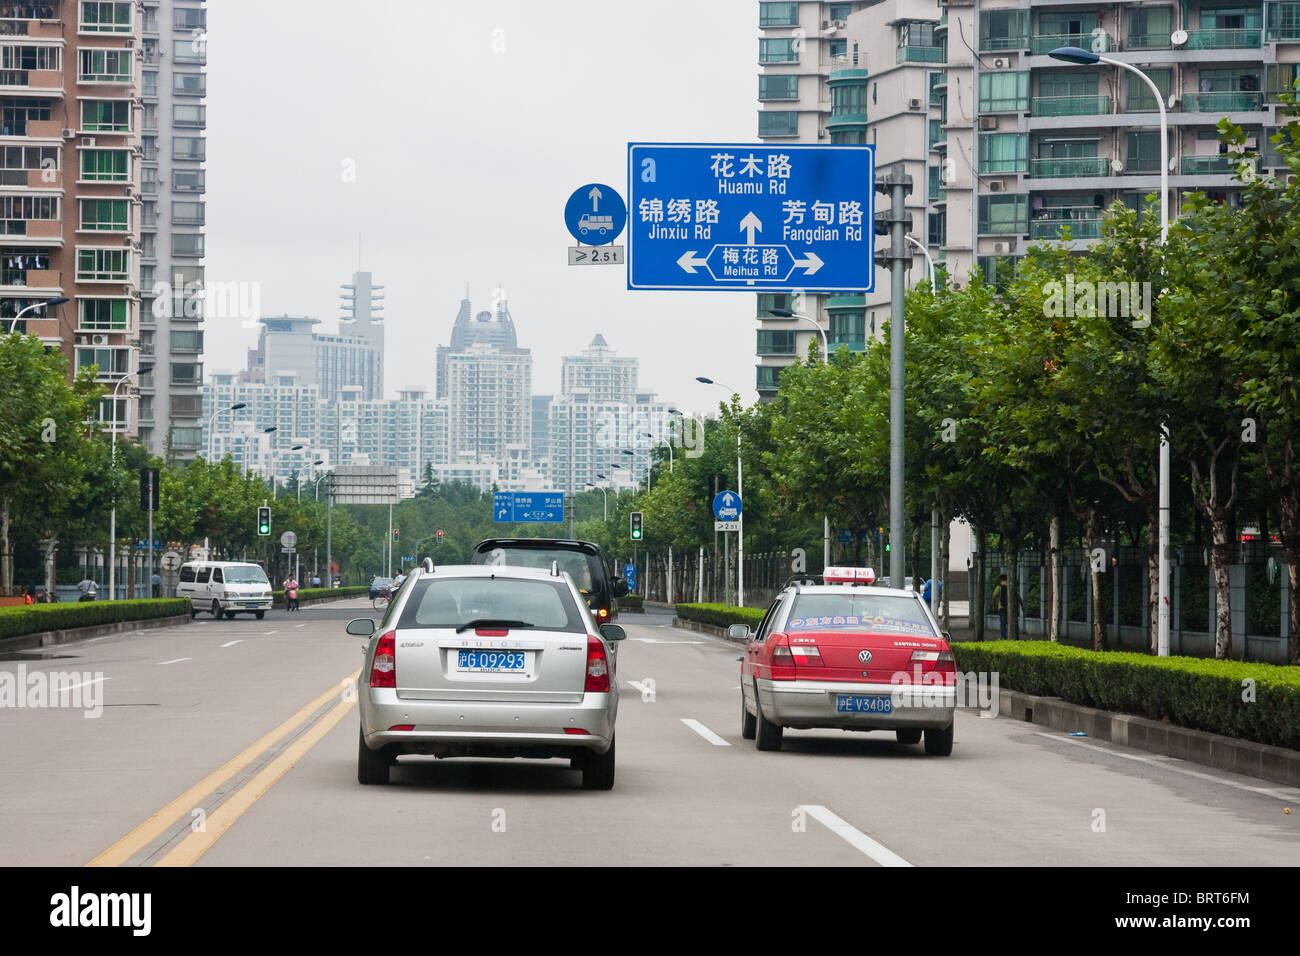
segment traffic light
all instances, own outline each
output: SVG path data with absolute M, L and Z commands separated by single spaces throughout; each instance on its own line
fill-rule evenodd
M 394 542 L 398 540 L 400 536 L 400 529 L 395 527 L 393 531 Z
M 263 536 L 271 534 L 271 508 L 268 506 L 260 506 L 257 513 L 258 523 L 258 534 Z
M 643 533 L 643 516 L 642 512 L 632 512 L 630 516 L 630 536 L 633 541 L 638 541 L 642 539 Z

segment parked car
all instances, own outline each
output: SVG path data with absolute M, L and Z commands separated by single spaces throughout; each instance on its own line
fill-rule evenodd
M 181 565 L 176 596 L 190 599 L 191 616 L 195 616 L 201 611 L 210 611 L 214 617 L 224 616 L 232 620 L 236 613 L 251 613 L 260 620 L 272 606 L 272 591 L 270 582 L 261 566 L 248 562 L 192 561 Z
M 615 722 L 617 714 L 616 643 L 626 636 L 617 624 L 598 625 L 572 580 L 561 572 L 509 566 L 449 566 L 413 570 L 378 625 L 366 618 L 348 623 L 347 633 L 367 637 L 359 709 L 358 781 L 363 784 L 387 784 L 391 767 L 401 756 L 566 758 L 580 771 L 585 789 L 612 789 L 615 765 Z
M 478 543 L 469 562 L 474 565 L 489 564 L 500 566 L 528 567 L 549 570 L 553 563 L 572 577 L 598 622 L 605 623 L 616 620 L 618 611 L 617 598 L 628 594 L 628 586 L 623 579 L 610 574 L 601 547 L 591 542 L 562 539 L 490 538 Z

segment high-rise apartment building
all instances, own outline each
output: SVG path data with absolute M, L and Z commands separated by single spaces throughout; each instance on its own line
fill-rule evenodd
M 123 379 L 138 368 L 140 256 L 140 17 L 134 2 L 0 2 L 0 185 L 0 331 L 25 331 L 64 351 L 73 370 L 94 365 L 109 394 L 101 403 L 100 418 L 123 434 L 137 433 L 137 402 Z M 57 297 L 70 300 L 54 307 L 41 305 Z M 152 376 L 146 374 L 139 383 L 146 388 Z
M 1138 2 L 1087 4 L 1040 0 L 884 0 L 878 3 L 795 2 L 759 2 L 759 137 L 767 143 L 873 144 L 879 168 L 901 161 L 912 180 L 913 235 L 957 284 L 975 267 L 994 282 L 1034 241 L 1060 241 L 1079 251 L 1097 241 L 1102 210 L 1118 200 L 1136 206 L 1159 189 L 1160 130 L 1157 103 L 1146 84 L 1120 67 L 1071 65 L 1048 56 L 1055 47 L 1080 46 L 1133 65 L 1152 77 L 1169 111 L 1170 209 L 1176 211 L 1184 194 L 1195 189 L 1232 203 L 1239 186 L 1233 175 L 1244 158 L 1261 174 L 1277 173 L 1282 161 L 1268 139 L 1280 124 L 1280 94 L 1295 90 L 1300 53 L 1300 2 Z M 766 399 L 775 394 L 780 369 L 805 354 L 812 331 L 808 324 L 770 316 L 771 307 L 802 311 L 827 330 L 831 347 L 863 348 L 866 336 L 880 335 L 889 314 L 890 277 L 877 268 L 874 291 L 862 295 L 758 294 L 758 392 Z M 1219 141 L 1216 123 L 1225 116 L 1247 132 L 1247 157 L 1229 154 Z M 915 285 L 926 273 L 918 251 L 907 281 Z
M 240 374 L 243 381 L 271 382 L 287 374 L 293 374 L 299 383 L 318 386 L 323 400 L 334 401 L 345 387 L 358 387 L 363 400 L 376 401 L 382 399 L 383 361 L 382 345 L 377 345 L 370 337 L 349 333 L 330 334 L 313 331 L 320 319 L 285 316 L 260 318 L 261 329 L 257 347 L 248 351 L 248 367 Z M 382 329 L 378 334 L 382 342 Z
M 468 293 L 461 302 L 452 330 L 450 344 L 446 346 L 439 345 L 436 350 L 436 398 L 447 398 L 447 356 L 455 352 L 463 351 L 476 344 L 486 345 L 499 349 L 509 350 L 518 348 L 515 326 L 505 301 L 498 302 L 495 314 L 486 310 L 474 314 Z
M 206 31 L 206 6 L 198 0 L 145 0 L 138 9 L 142 22 L 140 112 L 142 164 L 140 186 L 141 259 L 140 280 L 141 310 L 140 345 L 144 362 L 154 364 L 154 371 L 141 382 L 139 440 L 154 452 L 187 461 L 200 452 L 205 307 L 204 290 L 205 223 Z M 231 317 L 215 315 L 213 322 L 229 322 Z

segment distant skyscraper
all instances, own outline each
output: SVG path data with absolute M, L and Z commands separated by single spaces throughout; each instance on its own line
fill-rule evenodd
M 468 294 L 461 302 L 457 317 L 454 323 L 449 346 L 438 346 L 436 352 L 436 397 L 446 398 L 446 356 L 454 352 L 463 351 L 476 344 L 488 345 L 500 349 L 517 349 L 517 338 L 514 324 L 505 301 L 498 302 L 496 315 L 489 311 L 481 311 L 476 316 L 472 314 L 472 305 Z
M 240 375 L 243 382 L 272 382 L 288 373 L 294 374 L 300 384 L 318 386 L 322 400 L 334 401 L 345 386 L 359 386 L 363 400 L 374 401 L 383 398 L 383 378 L 382 327 L 378 327 L 379 345 L 370 337 L 349 331 L 335 335 L 322 334 L 312 330 L 321 320 L 311 317 L 285 316 L 260 318 L 262 328 L 257 347 L 248 351 L 248 369 Z
M 550 405 L 553 395 L 532 395 L 532 461 L 536 464 L 540 464 L 549 458 L 549 421 Z
M 381 399 L 385 397 L 383 363 L 385 355 L 384 316 L 380 314 L 383 310 L 384 285 L 373 285 L 371 272 L 354 272 L 352 283 L 342 285 L 340 327 L 339 339 L 360 338 L 369 340 L 379 359 L 376 379 L 366 391 L 366 399 Z

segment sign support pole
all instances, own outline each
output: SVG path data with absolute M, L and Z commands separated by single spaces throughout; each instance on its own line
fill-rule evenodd
M 904 397 L 905 369 L 904 268 L 910 260 L 905 238 L 910 219 L 906 209 L 906 197 L 911 191 L 913 181 L 899 162 L 876 184 L 877 191 L 890 194 L 891 208 L 886 222 L 891 239 L 889 253 L 891 276 L 890 360 L 890 546 L 890 585 L 900 589 L 904 583 L 906 522 L 904 507 Z

